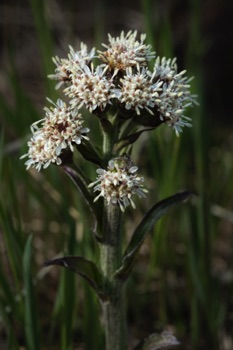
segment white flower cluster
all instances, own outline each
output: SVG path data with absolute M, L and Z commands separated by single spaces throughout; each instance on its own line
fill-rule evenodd
M 114 101 L 127 110 L 134 110 L 138 116 L 144 112 L 148 112 L 155 118 L 159 117 L 161 121 L 174 128 L 177 137 L 184 126 L 191 126 L 190 119 L 184 115 L 186 108 L 196 103 L 196 95 L 191 95 L 189 82 L 193 79 L 185 76 L 186 70 L 178 73 L 177 69 L 176 60 L 157 57 L 152 73 L 147 66 L 148 61 L 155 57 L 155 53 L 151 51 L 151 46 L 144 43 L 146 36 L 145 34 L 141 35 L 140 40 L 137 40 L 137 32 L 130 31 L 126 34 L 123 32 L 117 37 L 108 36 L 109 44 L 103 44 L 105 51 L 99 51 L 96 57 L 94 47 L 89 53 L 85 44 L 81 44 L 81 50 L 76 52 L 71 46 L 70 51 L 67 59 L 60 59 L 56 57 L 53 59 L 56 65 L 55 74 L 50 76 L 50 78 L 59 80 L 58 87 L 65 83 L 64 93 L 69 97 L 72 108 L 80 109 L 84 107 L 92 113 L 98 108 L 102 112 Z M 102 63 L 95 68 L 91 62 L 94 57 L 99 58 Z
M 131 204 L 134 209 L 135 205 L 132 199 L 132 195 L 137 194 L 140 198 L 145 197 L 146 189 L 144 189 L 142 184 L 144 180 L 144 178 L 137 175 L 136 173 L 138 169 L 137 167 L 132 165 L 131 161 L 117 158 L 116 158 L 109 161 L 107 170 L 103 169 L 97 169 L 98 177 L 96 181 L 91 183 L 89 187 L 94 187 L 94 191 L 100 192 L 95 199 L 96 202 L 100 197 L 104 197 L 108 204 L 118 204 L 123 212 L 126 207 Z
M 89 51 L 86 45 L 81 42 L 80 51 L 75 51 L 70 45 L 68 57 L 61 59 L 57 57 L 52 58 L 55 64 L 55 73 L 48 77 L 58 81 L 56 88 L 63 86 L 63 91 L 68 100 L 67 104 L 60 99 L 50 109 L 45 108 L 46 117 L 32 125 L 32 137 L 28 144 L 29 149 L 27 154 L 22 157 L 29 157 L 26 162 L 27 168 L 34 167 L 38 170 L 45 168 L 51 163 L 62 164 L 61 154 L 66 147 L 73 153 L 73 145 L 81 143 L 83 139 L 88 139 L 86 135 L 89 130 L 83 127 L 83 119 L 79 112 L 81 108 L 86 108 L 89 112 L 104 118 L 108 117 L 106 111 L 112 106 L 114 115 L 120 117 L 122 112 L 124 119 L 133 118 L 136 114 L 135 123 L 140 124 L 140 115 L 146 114 L 147 124 L 152 127 L 165 123 L 173 128 L 178 136 L 184 126 L 191 126 L 190 119 L 184 115 L 186 108 L 196 103 L 196 96 L 190 93 L 190 79 L 185 76 L 186 70 L 178 73 L 175 59 L 157 58 L 152 72 L 147 65 L 149 61 L 155 57 L 155 53 L 151 51 L 151 46 L 145 44 L 145 33 L 137 41 L 137 31 L 126 33 L 122 32 L 119 37 L 108 36 L 109 44 L 102 44 L 106 51 L 100 51 L 96 54 L 94 48 Z M 99 59 L 100 65 L 94 66 L 93 59 Z
M 41 167 L 46 168 L 52 163 L 59 165 L 62 163 L 61 154 L 64 149 L 68 148 L 73 152 L 73 143 L 80 144 L 83 139 L 89 139 L 86 135 L 90 129 L 82 127 L 83 121 L 81 114 L 78 114 L 77 110 L 71 109 L 60 99 L 58 99 L 56 104 L 49 100 L 55 106 L 50 108 L 45 107 L 46 117 L 32 124 L 31 129 L 33 135 L 31 139 L 28 143 L 29 152 L 21 157 L 22 158 L 28 157 L 29 158 L 26 162 L 27 169 L 34 167 L 39 171 Z M 41 123 L 41 127 L 37 126 Z

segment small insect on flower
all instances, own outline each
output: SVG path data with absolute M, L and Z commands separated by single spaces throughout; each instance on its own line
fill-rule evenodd
M 145 193 L 148 192 L 142 185 L 144 178 L 137 175 L 136 173 L 138 169 L 127 156 L 123 157 L 118 157 L 113 159 L 109 161 L 108 165 L 107 170 L 103 169 L 97 169 L 97 173 L 98 175 L 97 180 L 89 184 L 89 188 L 94 186 L 94 191 L 98 191 L 100 192 L 97 196 L 94 201 L 97 201 L 100 197 L 104 197 L 108 204 L 118 204 L 123 212 L 127 206 L 132 205 L 133 208 L 135 208 L 135 204 L 132 199 L 133 194 L 137 194 L 140 198 L 145 197 Z

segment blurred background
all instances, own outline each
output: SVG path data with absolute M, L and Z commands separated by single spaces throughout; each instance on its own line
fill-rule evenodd
M 192 83 L 192 92 L 198 94 L 199 106 L 190 111 L 194 128 L 186 129 L 178 139 L 170 128 L 162 127 L 144 137 L 136 146 L 133 157 L 150 191 L 145 202 L 138 202 L 136 211 L 129 209 L 125 217 L 125 240 L 127 241 L 146 210 L 155 202 L 184 189 L 197 193 L 191 200 L 175 209 L 159 221 L 144 245 L 126 289 L 129 331 L 129 349 L 133 348 L 140 340 L 152 333 L 165 330 L 172 331 L 181 342 L 181 349 L 209 349 L 233 350 L 233 344 L 233 197 L 233 126 L 232 117 L 233 39 L 232 2 L 216 0 L 122 1 L 112 2 L 105 0 L 68 1 L 48 0 L 2 0 L 0 6 L 0 126 L 0 312 L 0 349 L 71 349 L 104 350 L 104 345 L 100 305 L 92 290 L 76 275 L 56 268 L 42 268 L 42 261 L 66 254 L 82 255 L 95 261 L 97 254 L 96 245 L 91 234 L 91 224 L 88 209 L 68 178 L 55 166 L 39 173 L 33 170 L 26 171 L 23 160 L 18 158 L 27 151 L 26 143 L 30 135 L 30 124 L 43 117 L 43 110 L 47 96 L 54 100 L 59 96 L 59 92 L 54 90 L 56 83 L 46 78 L 55 70 L 51 56 L 67 57 L 69 44 L 78 49 L 81 40 L 90 47 L 101 49 L 101 42 L 107 42 L 107 32 L 116 37 L 122 31 L 136 30 L 140 33 L 147 33 L 147 40 L 159 56 L 176 57 L 179 70 L 187 69 L 187 76 L 196 76 Z M 93 180 L 95 171 L 85 162 L 81 160 L 84 169 Z

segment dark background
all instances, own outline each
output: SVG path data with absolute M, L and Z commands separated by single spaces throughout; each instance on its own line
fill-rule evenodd
M 64 184 L 64 179 L 49 173 L 23 175 L 27 172 L 18 157 L 24 152 L 30 124 L 41 117 L 46 97 L 57 97 L 53 83 L 45 77 L 55 71 L 51 56 L 67 57 L 68 45 L 79 47 L 80 40 L 99 49 L 101 44 L 107 41 L 107 33 L 118 36 L 121 31 L 136 30 L 147 33 L 147 39 L 159 56 L 177 57 L 179 70 L 187 69 L 189 76 L 195 76 L 192 86 L 201 106 L 193 110 L 193 121 L 194 127 L 181 135 L 181 151 L 178 157 L 178 163 L 171 180 L 167 168 L 153 170 L 154 155 L 158 149 L 163 151 L 162 136 L 160 141 L 151 140 L 152 149 L 145 148 L 138 157 L 140 163 L 145 159 L 150 161 L 145 173 L 160 199 L 186 186 L 201 197 L 200 205 L 193 201 L 190 211 L 181 221 L 180 208 L 169 222 L 161 224 L 160 230 L 168 231 L 167 237 L 156 250 L 152 239 L 146 242 L 127 291 L 129 326 L 132 345 L 152 332 L 165 329 L 174 331 L 182 342 L 184 349 L 232 350 L 233 304 L 232 298 L 233 282 L 233 227 L 233 114 L 232 110 L 233 92 L 233 18 L 232 1 L 211 0 L 169 1 L 89 1 L 1 0 L 0 7 L 0 115 L 1 130 L 4 129 L 2 195 L 1 204 L 7 208 L 15 221 L 14 206 L 8 198 L 13 181 L 24 223 L 24 240 L 32 232 L 35 236 L 33 261 L 37 272 L 45 259 L 53 257 L 67 243 L 62 231 L 69 219 L 65 214 L 70 193 Z M 45 341 L 50 324 L 52 304 L 57 296 L 59 276 L 56 269 L 38 285 L 39 318 L 42 322 L 42 337 Z M 77 331 L 73 337 L 78 349 L 94 349 L 87 345 L 90 336 L 90 325 L 85 317 L 86 304 L 90 299 L 94 312 L 100 311 L 91 293 L 82 284 L 78 296 L 83 304 L 78 311 Z M 9 249 L 0 234 L 1 265 L 14 291 L 12 274 L 9 267 Z M 12 321 L 15 326 L 15 334 L 21 345 L 26 346 L 22 325 Z M 59 349 L 60 329 L 57 323 L 54 335 L 48 349 Z M 128 226 L 135 224 L 143 211 L 143 204 L 139 210 L 129 216 Z M 171 140 L 164 145 L 164 156 L 173 158 L 173 144 Z M 88 243 L 91 253 L 92 243 L 84 236 L 82 243 L 78 242 L 81 253 L 88 254 L 87 248 L 82 246 Z M 55 204 L 52 200 L 54 188 L 65 196 Z M 4 344 L 7 337 L 7 327 L 1 323 L 0 334 Z M 41 200 L 31 201 L 29 191 L 41 195 Z M 205 292 L 204 303 L 198 293 L 198 282 Z M 54 185 L 53 189 L 43 187 L 45 179 Z M 150 253 L 160 250 L 160 261 Z M 57 322 L 63 323 L 62 310 Z M 5 166 L 5 162 L 11 162 L 10 171 Z M 89 329 L 84 330 L 83 317 Z M 163 155 L 158 162 L 163 167 Z M 97 323 L 93 320 L 92 334 Z M 152 190 L 148 196 L 154 201 Z M 88 309 L 92 317 L 99 318 Z M 166 183 L 168 190 L 159 181 Z M 47 199 L 47 192 L 52 196 Z

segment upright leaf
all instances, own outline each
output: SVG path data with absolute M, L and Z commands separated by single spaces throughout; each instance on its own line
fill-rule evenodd
M 121 267 L 115 272 L 115 277 L 119 278 L 123 280 L 127 279 L 128 275 L 132 268 L 140 248 L 143 243 L 149 232 L 153 227 L 156 222 L 160 219 L 160 217 L 167 213 L 170 208 L 180 203 L 186 199 L 192 193 L 185 191 L 180 193 L 176 194 L 161 201 L 154 205 L 147 213 L 144 217 L 141 222 L 136 229 L 133 235 L 123 256 L 122 263 Z

